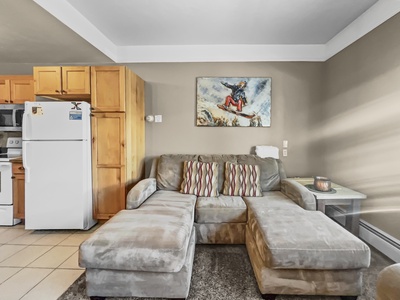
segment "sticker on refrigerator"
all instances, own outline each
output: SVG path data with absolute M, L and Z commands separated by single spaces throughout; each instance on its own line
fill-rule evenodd
M 69 114 L 69 120 L 82 120 L 82 111 L 70 111 Z
M 32 115 L 43 115 L 43 108 L 39 106 L 33 106 L 32 109 Z

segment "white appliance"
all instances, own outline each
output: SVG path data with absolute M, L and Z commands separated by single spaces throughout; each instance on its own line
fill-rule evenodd
M 17 157 L 22 155 L 22 139 L 19 137 L 9 137 L 7 140 L 7 144 L 6 148 L 1 148 L 0 155 L 0 226 L 12 226 L 17 224 L 22 221 L 13 217 L 14 213 L 13 200 L 13 193 L 12 170 L 12 165 L 10 159 Z
M 92 195 L 91 148 L 90 105 L 85 102 L 46 102 L 26 102 L 23 123 L 22 135 L 23 143 L 23 163 L 25 170 L 25 229 L 82 229 L 86 230 L 92 227 L 96 222 L 93 218 Z

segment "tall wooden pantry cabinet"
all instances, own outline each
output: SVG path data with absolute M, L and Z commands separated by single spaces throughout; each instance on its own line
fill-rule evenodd
M 144 176 L 145 137 L 144 114 L 144 81 L 125 66 L 93 66 L 91 72 L 92 133 L 93 188 L 94 206 L 94 218 L 99 219 L 109 219 L 116 213 L 125 208 L 126 195 L 132 186 Z

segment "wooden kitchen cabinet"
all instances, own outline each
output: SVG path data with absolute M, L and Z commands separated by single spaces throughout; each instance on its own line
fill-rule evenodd
M 120 66 L 112 66 L 110 67 L 92 67 L 91 73 L 92 87 L 92 152 L 94 215 L 95 219 L 109 219 L 120 210 L 125 209 L 127 191 L 144 176 L 144 151 L 145 147 L 144 134 L 144 84 L 143 80 L 127 68 Z
M 91 94 L 90 79 L 90 66 L 69 66 L 41 67 L 33 67 L 34 79 L 34 95 L 49 96 L 62 99 L 76 99 L 80 98 L 85 99 L 89 99 Z
M 34 94 L 34 84 L 33 77 L 28 75 L 12 75 L 8 76 L 0 76 L 0 104 L 22 104 L 26 101 L 35 101 Z
M 13 202 L 14 214 L 14 218 L 21 219 L 25 219 L 25 171 L 22 165 L 22 163 L 18 162 L 14 163 L 13 161 L 12 166 L 12 170 L 13 174 L 12 178 L 13 186 Z

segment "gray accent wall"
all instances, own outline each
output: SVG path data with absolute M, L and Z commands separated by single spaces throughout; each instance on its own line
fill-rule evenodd
M 146 114 L 161 115 L 163 119 L 162 123 L 146 123 L 146 157 L 149 158 L 163 154 L 179 153 L 184 154 L 246 154 L 253 153 L 255 145 L 272 145 L 281 148 L 283 140 L 289 140 L 288 157 L 282 157 L 282 150 L 280 154 L 286 168 L 288 176 L 295 176 L 316 175 L 321 166 L 320 147 L 315 135 L 316 129 L 321 126 L 319 113 L 322 95 L 322 87 L 323 63 L 298 62 L 265 63 L 177 63 L 133 64 L 127 65 L 146 81 Z M 239 128 L 231 127 L 196 127 L 196 77 L 272 77 L 272 114 L 270 127 L 255 128 L 243 127 Z
M 323 107 L 324 126 L 320 133 L 324 147 L 322 164 L 326 167 L 326 174 L 336 181 L 366 194 L 368 198 L 362 205 L 363 214 L 361 218 L 396 238 L 400 240 L 400 55 L 400 14 L 398 14 L 335 56 L 325 63 L 325 76 L 324 81 L 326 85 Z

